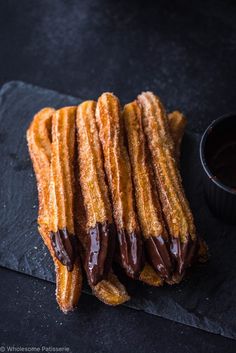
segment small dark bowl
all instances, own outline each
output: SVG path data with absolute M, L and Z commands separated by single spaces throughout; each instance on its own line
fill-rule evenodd
M 203 175 L 204 190 L 209 207 L 214 214 L 226 222 L 232 224 L 236 224 L 236 113 L 220 117 L 212 122 L 203 134 L 200 145 L 200 157 L 204 172 Z

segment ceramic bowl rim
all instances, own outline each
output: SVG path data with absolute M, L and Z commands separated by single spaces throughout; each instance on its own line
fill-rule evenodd
M 206 142 L 209 135 L 216 126 L 224 121 L 228 121 L 226 120 L 234 116 L 236 120 L 236 113 L 230 113 L 221 116 L 218 118 L 212 121 L 211 123 L 206 129 L 203 134 L 201 138 L 200 145 L 200 158 L 202 166 L 205 172 L 211 181 L 212 182 L 218 187 L 223 190 L 235 196 L 236 196 L 236 190 L 233 189 L 223 183 L 218 179 L 217 179 L 211 171 L 209 167 L 207 161 L 206 163 L 205 150 Z

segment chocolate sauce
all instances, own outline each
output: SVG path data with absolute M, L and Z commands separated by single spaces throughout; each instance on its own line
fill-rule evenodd
M 63 265 L 67 266 L 68 271 L 72 271 L 75 260 L 77 256 L 77 248 L 78 244 L 77 237 L 74 235 L 68 232 L 69 231 L 65 228 L 61 229 L 60 229 L 56 232 L 50 232 L 50 237 L 52 246 L 56 257 Z
M 206 140 L 205 151 L 206 161 L 209 168 L 214 177 L 220 181 L 225 185 L 233 189 L 236 189 L 236 116 L 232 116 L 222 120 L 217 124 L 210 130 Z
M 211 170 L 216 177 L 224 184 L 232 188 L 236 189 L 236 137 L 235 135 L 235 140 L 232 140 L 227 142 L 221 146 L 220 146 L 218 150 L 216 150 L 210 161 L 210 166 Z
M 88 276 L 89 282 L 95 285 L 100 281 L 106 277 L 111 267 L 115 245 L 115 241 L 116 229 L 114 225 L 107 222 L 102 223 L 96 223 L 95 227 L 89 229 L 88 234 L 88 242 L 86 252 L 86 265 L 85 263 L 86 271 Z
M 173 269 L 172 262 L 169 253 L 169 248 L 168 241 L 164 240 L 165 239 L 161 236 L 151 236 L 145 240 L 145 245 L 151 262 L 155 270 L 160 273 L 161 277 L 166 278 L 164 279 L 169 279 L 172 273 Z
M 182 275 L 187 267 L 191 266 L 195 258 L 198 247 L 198 243 L 197 238 L 193 241 L 190 235 L 188 235 L 183 243 L 179 237 L 177 238 L 173 237 L 171 241 L 171 244 L 170 249 L 173 256 L 175 260 L 177 265 L 177 269 L 176 269 L 179 275 Z
M 133 278 L 138 278 L 142 269 L 144 265 L 144 261 L 142 245 L 141 234 L 138 232 L 133 232 L 129 233 L 123 229 L 118 231 L 118 236 L 120 251 L 120 257 L 122 264 L 122 266 L 125 270 L 128 275 Z

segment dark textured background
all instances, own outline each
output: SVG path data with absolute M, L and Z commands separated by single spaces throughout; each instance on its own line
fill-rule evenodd
M 102 91 L 112 90 L 125 102 L 135 97 L 140 90 L 151 89 L 157 92 L 165 102 L 168 109 L 179 108 L 183 110 L 189 119 L 189 129 L 201 132 L 214 117 L 236 109 L 235 91 L 236 87 L 236 32 L 236 7 L 233 1 L 199 1 L 192 4 L 188 1 L 163 1 L 153 2 L 97 0 L 73 1 L 34 1 L 0 0 L 0 83 L 15 79 L 22 80 L 84 98 L 96 98 Z M 54 297 L 54 286 L 48 283 L 1 269 L 0 314 L 0 343 L 8 344 L 69 346 L 72 352 L 171 352 L 236 352 L 236 342 L 126 308 L 109 309 L 92 297 L 82 296 L 80 310 L 75 314 L 64 316 L 56 309 Z

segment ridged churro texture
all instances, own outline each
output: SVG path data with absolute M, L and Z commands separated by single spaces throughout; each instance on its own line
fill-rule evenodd
M 117 276 L 111 271 L 110 271 L 106 280 L 103 280 L 97 284 L 98 285 L 92 287 L 92 290 L 95 295 L 99 299 L 106 304 L 113 306 L 116 306 L 122 304 L 130 299 L 129 295 L 128 295 L 126 290 L 122 283 L 118 280 Z
M 39 205 L 38 220 L 38 224 L 42 225 L 44 224 L 48 225 L 49 221 L 49 188 L 50 172 L 51 150 L 51 131 L 52 117 L 55 111 L 54 109 L 50 108 L 44 108 L 35 115 L 31 124 L 27 132 L 27 138 L 28 146 L 36 177 L 37 182 Z
M 112 269 L 110 269 L 106 279 L 102 280 L 95 285 L 93 285 L 89 280 L 89 284 L 94 294 L 98 299 L 107 304 L 113 306 L 119 305 L 129 300 L 130 298 L 125 288 L 113 272 Z M 86 222 L 87 224 L 86 216 L 86 212 L 82 193 L 80 183 L 76 182 L 76 220 L 77 234 L 79 238 L 81 246 L 80 249 L 80 253 L 85 270 L 86 268 L 86 256 L 88 244 L 88 236 L 86 228 Z
M 82 286 L 82 274 L 80 265 L 79 258 L 77 258 L 74 264 L 72 271 L 68 271 L 66 267 L 56 258 L 51 242 L 50 237 L 50 232 L 46 226 L 39 227 L 39 232 L 43 239 L 53 259 L 55 267 L 56 273 L 56 298 L 60 308 L 64 313 L 66 313 L 75 309 L 78 303 L 79 298 L 81 294 Z
M 140 274 L 139 279 L 141 281 L 151 286 L 158 287 L 162 286 L 164 282 L 163 279 L 153 267 L 146 262 Z
M 168 120 L 165 110 L 159 98 L 151 92 L 145 92 L 138 96 L 138 100 L 142 108 L 142 117 L 145 134 L 147 139 L 152 158 L 152 162 L 155 173 L 158 190 L 162 205 L 163 212 L 170 236 L 172 242 L 171 247 L 171 251 L 177 263 L 177 271 L 180 275 L 192 263 L 196 250 L 196 232 L 193 217 L 183 189 L 180 173 L 177 167 L 177 163 L 175 159 L 175 152 L 173 140 L 171 136 Z
M 99 139 L 95 118 L 96 102 L 92 101 L 86 101 L 79 105 L 77 112 L 78 152 L 79 170 L 80 181 L 84 202 L 86 209 L 87 222 L 86 226 L 88 238 L 86 252 L 86 270 L 89 281 L 94 285 L 106 277 L 111 267 L 113 257 L 115 242 L 116 231 L 113 223 L 112 210 L 109 198 L 108 188 L 105 177 L 102 151 Z
M 124 128 L 122 123 L 120 105 L 118 98 L 111 93 L 104 93 L 98 100 L 96 111 L 96 119 L 99 131 L 99 137 L 102 145 L 105 169 L 112 198 L 113 208 L 113 213 L 117 229 L 120 252 L 121 263 L 127 274 L 132 277 L 138 277 L 142 269 L 143 264 L 142 257 L 142 243 L 140 229 L 135 211 L 134 198 L 134 192 L 132 183 L 130 162 L 124 141 Z
M 159 198 L 154 180 L 152 168 L 147 148 L 146 141 L 142 125 L 142 113 L 140 108 L 136 101 L 125 105 L 123 115 L 128 143 L 129 156 L 131 161 L 133 180 L 135 188 L 135 195 L 138 215 L 141 228 L 144 239 L 144 243 L 148 254 L 148 257 L 154 268 L 163 278 L 169 279 L 173 270 L 169 251 L 168 234 L 165 227 Z
M 56 297 L 61 310 L 68 312 L 76 307 L 81 292 L 82 277 L 79 254 L 87 275 L 89 284 L 94 294 L 103 302 L 110 305 L 119 305 L 130 299 L 124 287 L 111 269 L 116 234 L 119 245 L 120 262 L 128 275 L 153 286 L 160 286 L 165 282 L 172 284 L 182 280 L 186 268 L 195 260 L 205 261 L 207 257 L 207 246 L 196 234 L 193 217 L 182 187 L 180 174 L 177 166 L 180 153 L 180 146 L 186 122 L 182 113 L 176 111 L 167 115 L 159 98 L 149 91 L 139 95 L 138 100 L 126 105 L 122 115 L 118 98 L 110 93 L 104 93 L 97 102 L 87 100 L 78 107 L 66 107 L 56 111 L 51 108 L 42 109 L 34 118 L 27 132 L 28 145 L 37 181 L 39 204 L 38 222 L 40 233 L 54 261 L 56 273 Z M 143 257 L 141 230 L 147 257 L 147 263 Z M 76 142 L 76 124 L 78 140 Z
M 50 216 L 49 225 L 52 243 L 56 257 L 67 267 L 70 272 L 73 268 L 73 264 L 77 255 L 77 248 L 74 224 L 74 205 L 75 183 L 74 169 L 75 157 L 75 125 L 76 107 L 66 107 L 56 111 L 53 116 L 52 121 L 52 150 L 50 176 L 50 189 L 49 212 Z
M 65 266 L 59 261 L 55 255 L 50 236 L 49 223 L 49 210 L 50 188 L 50 179 L 51 157 L 52 153 L 51 144 L 51 131 L 52 117 L 55 113 L 54 109 L 46 108 L 36 114 L 27 132 L 28 145 L 37 181 L 39 205 L 39 213 L 38 217 L 39 231 L 53 259 L 56 272 L 56 296 L 58 304 L 63 312 L 67 312 L 72 310 L 76 307 L 81 292 L 82 282 L 82 274 L 80 268 L 79 260 L 77 259 L 73 267 L 73 270 L 69 272 Z

